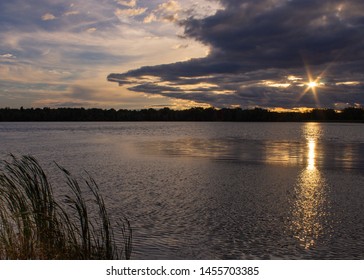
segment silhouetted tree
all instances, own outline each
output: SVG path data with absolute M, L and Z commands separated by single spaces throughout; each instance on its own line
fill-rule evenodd
M 196 107 L 184 110 L 174 110 L 167 107 L 157 110 L 152 108 L 139 110 L 131 110 L 121 109 L 116 111 L 115 109 L 104 109 L 92 108 L 88 109 L 82 108 L 61 108 L 53 109 L 48 107 L 40 108 L 28 108 L 12 109 L 7 107 L 0 109 L 0 121 L 235 121 L 242 122 L 247 121 L 251 122 L 255 121 L 276 122 L 292 121 L 296 122 L 307 121 L 347 121 L 364 122 L 364 110 L 361 108 L 347 108 L 339 112 L 332 109 L 315 109 L 304 113 L 296 112 L 274 112 L 261 108 L 248 109 L 234 108 L 227 108 L 217 109 L 212 107 L 208 108 Z

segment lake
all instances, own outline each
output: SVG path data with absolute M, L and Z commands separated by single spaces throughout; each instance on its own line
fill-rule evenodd
M 123 213 L 128 217 L 133 228 L 133 250 L 132 259 L 364 259 L 364 125 L 343 123 L 250 123 L 143 122 L 123 123 L 0 123 L 0 159 L 8 159 L 9 152 L 18 155 L 29 154 L 35 156 L 52 176 L 58 176 L 54 161 L 65 167 L 75 175 L 84 174 L 87 170 L 99 184 L 111 214 L 117 217 Z

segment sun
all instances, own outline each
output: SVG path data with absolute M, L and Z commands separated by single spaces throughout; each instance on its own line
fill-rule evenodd
M 315 81 L 311 81 L 307 84 L 309 88 L 314 88 L 318 86 L 318 83 Z
M 320 103 L 319 99 L 318 90 L 324 86 L 324 84 L 320 81 L 322 76 L 321 75 L 316 77 L 316 79 L 314 79 L 311 73 L 311 72 L 308 71 L 307 74 L 308 78 L 306 82 L 301 85 L 306 87 L 304 89 L 297 98 L 297 100 L 299 100 L 305 95 L 309 92 L 311 92 L 314 99 L 315 104 L 316 102 L 316 107 L 320 107 Z
M 309 64 L 304 60 L 304 65 L 306 70 L 307 78 L 306 82 L 302 83 L 301 86 L 304 87 L 303 91 L 299 94 L 297 98 L 297 102 L 301 100 L 308 92 L 311 92 L 311 96 L 313 96 L 317 108 L 320 108 L 319 94 L 319 90 L 324 88 L 326 87 L 325 83 L 322 82 L 322 79 L 325 75 L 331 65 L 331 63 L 317 76 L 312 74 L 314 73 L 310 70 Z

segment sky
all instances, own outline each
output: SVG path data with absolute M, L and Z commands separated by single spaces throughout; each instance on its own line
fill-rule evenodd
M 333 108 L 339 109 L 351 106 L 364 106 L 364 0 L 214 0 L 90 0 L 86 1 L 46 0 L 0 0 L 0 107 L 69 107 L 135 109 L 168 107 L 178 109 L 200 106 L 205 107 L 249 108 L 260 107 L 272 109 Z

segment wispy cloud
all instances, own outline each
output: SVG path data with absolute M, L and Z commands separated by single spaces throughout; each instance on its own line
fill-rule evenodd
M 121 16 L 119 15 L 131 17 L 140 15 L 144 13 L 148 9 L 146 8 L 125 9 L 121 9 L 117 8 L 115 12 L 116 15 Z
M 89 33 L 93 33 L 93 32 L 97 31 L 97 28 L 93 27 L 92 28 L 88 28 L 86 31 Z
M 4 106 L 57 106 L 57 104 L 81 104 L 94 107 L 141 108 L 155 104 L 178 104 L 176 99 L 158 95 L 149 96 L 144 93 L 131 92 L 125 87 L 117 87 L 107 82 L 106 77 L 110 71 L 126 71 L 134 67 L 140 67 L 147 64 L 170 63 L 204 55 L 206 48 L 193 40 L 180 39 L 176 34 L 181 28 L 168 22 L 159 22 L 155 25 L 145 25 L 143 20 L 147 13 L 156 9 L 162 1 L 119 1 L 111 0 L 101 1 L 93 0 L 82 2 L 76 1 L 71 4 L 63 1 L 39 0 L 32 0 L 32 5 L 26 5 L 20 0 L 0 3 L 0 23 L 2 27 L 0 34 L 0 103 Z M 85 93 L 81 99 L 80 89 Z M 114 14 L 119 8 L 120 14 Z
M 63 14 L 66 16 L 77 15 L 81 13 L 78 11 L 72 10 L 74 11 L 69 11 Z
M 135 7 L 137 5 L 137 1 L 135 0 L 124 1 L 122 0 L 118 0 L 117 3 L 124 6 L 131 7 Z
M 54 15 L 50 13 L 47 13 L 45 14 L 41 17 L 43 21 L 47 21 L 54 20 L 56 19 L 56 15 L 55 17 Z
M 4 54 L 1 54 L 0 56 L 1 58 L 12 59 L 17 57 L 12 54 L 8 53 Z

